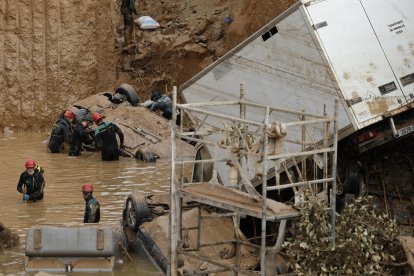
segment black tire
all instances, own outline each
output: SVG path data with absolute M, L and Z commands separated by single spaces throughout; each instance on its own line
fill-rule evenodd
M 119 93 L 126 96 L 129 103 L 133 106 L 138 106 L 139 100 L 138 94 L 134 87 L 128 84 L 124 83 L 125 84 L 122 84 L 116 88 L 115 93 Z
M 156 162 L 156 159 L 160 157 L 159 156 L 150 151 L 139 150 L 135 153 L 135 157 L 139 160 L 141 160 L 149 163 Z
M 125 217 L 126 223 L 135 233 L 141 224 L 147 219 L 150 213 L 147 202 L 145 196 L 141 193 L 137 191 L 133 191 L 127 198 L 125 206 Z
M 145 248 L 154 261 L 158 266 L 164 273 L 167 273 L 168 263 L 167 259 L 164 255 L 161 250 L 152 238 L 150 234 L 146 229 L 142 228 L 137 232 L 137 237 L 142 241 Z

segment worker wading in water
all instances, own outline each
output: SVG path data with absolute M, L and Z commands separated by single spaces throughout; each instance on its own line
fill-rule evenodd
M 92 113 L 92 118 L 98 127 L 96 128 L 95 133 L 95 145 L 96 149 L 101 151 L 102 160 L 106 161 L 119 160 L 119 154 L 118 142 L 116 138 L 116 134 L 118 134 L 120 142 L 120 147 L 124 149 L 124 135 L 120 128 L 116 125 L 111 122 L 104 122 L 101 114 L 97 112 Z
M 94 189 L 92 184 L 87 183 L 82 186 L 82 191 L 84 199 L 86 202 L 83 222 L 86 223 L 98 223 L 100 220 L 100 206 L 99 201 L 95 198 L 93 197 L 93 193 Z
M 121 13 L 123 17 L 124 21 L 124 37 L 125 45 L 131 44 L 131 40 L 133 35 L 133 29 L 134 21 L 133 14 L 137 14 L 137 13 L 135 5 L 135 0 L 122 0 L 121 9 Z
M 21 173 L 17 187 L 17 191 L 23 194 L 23 201 L 32 200 L 34 201 L 43 199 L 45 182 L 43 176 L 43 170 L 40 166 L 36 166 L 36 162 L 32 159 L 28 159 L 25 163 L 26 170 L 22 173 Z
M 65 141 L 69 143 L 71 142 L 72 136 L 71 122 L 75 119 L 75 114 L 71 111 L 66 111 L 63 116 L 63 117 L 59 119 L 54 123 L 48 145 L 48 149 L 53 153 L 61 153 L 64 148 L 64 143 Z
M 74 119 L 72 123 L 72 127 L 73 131 L 72 140 L 70 146 L 69 152 L 69 156 L 77 156 L 81 155 L 82 145 L 83 142 L 89 143 L 91 142 L 86 130 L 88 126 L 88 122 L 84 120 L 80 122 L 76 119 Z

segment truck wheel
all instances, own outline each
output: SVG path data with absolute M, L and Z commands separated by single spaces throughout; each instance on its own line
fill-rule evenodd
M 116 88 L 115 93 L 118 93 L 126 96 L 129 103 L 133 106 L 138 106 L 139 100 L 138 94 L 136 90 L 130 85 L 125 83 L 123 84 L 122 84 Z
M 135 153 L 135 157 L 139 160 L 141 160 L 149 163 L 156 162 L 156 159 L 160 157 L 159 156 L 150 151 L 147 151 L 139 150 Z
M 145 228 L 141 228 L 137 233 L 137 237 L 142 241 L 145 248 L 148 253 L 152 258 L 159 268 L 165 273 L 167 273 L 168 262 L 166 257 L 164 255 L 161 250 L 151 236 L 151 235 Z
M 125 215 L 126 223 L 133 231 L 137 231 L 140 225 L 148 218 L 149 214 L 149 210 L 147 202 L 145 196 L 141 193 L 137 191 L 133 191 L 128 197 L 126 203 L 126 210 Z

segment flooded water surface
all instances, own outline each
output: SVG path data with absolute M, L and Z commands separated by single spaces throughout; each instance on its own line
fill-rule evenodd
M 0 137 L 2 177 L 0 181 L 1 191 L 0 220 L 3 224 L 18 233 L 20 240 L 20 245 L 0 255 L 0 275 L 24 275 L 24 246 L 26 231 L 33 225 L 51 224 L 56 225 L 75 225 L 83 222 L 83 215 L 85 203 L 81 191 L 81 186 L 85 183 L 93 183 L 95 190 L 94 194 L 101 204 L 101 223 L 119 228 L 122 215 L 123 204 L 127 196 L 132 190 L 137 189 L 146 194 L 155 194 L 169 191 L 170 164 L 168 160 L 160 160 L 155 163 L 147 163 L 131 158 L 122 158 L 117 162 L 103 162 L 100 158 L 100 153 L 90 152 L 82 152 L 82 156 L 70 157 L 67 153 L 57 154 L 51 154 L 46 151 L 47 134 L 41 133 L 22 133 L 7 137 Z M 16 189 L 20 174 L 25 170 L 24 163 L 27 158 L 35 159 L 37 163 L 45 168 L 44 176 L 46 182 L 44 199 L 35 203 L 31 202 L 23 203 L 21 194 Z M 114 275 L 159 275 L 155 267 L 147 260 L 135 256 L 135 261 L 115 271 Z

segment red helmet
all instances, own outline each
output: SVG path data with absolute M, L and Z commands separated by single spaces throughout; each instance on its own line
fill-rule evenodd
M 92 118 L 94 122 L 96 122 L 101 119 L 102 119 L 102 115 L 101 114 L 97 112 L 93 112 L 92 114 Z
M 89 183 L 87 183 L 83 185 L 82 188 L 82 192 L 91 193 L 92 193 L 94 189 L 93 190 L 93 185 Z
M 27 159 L 29 160 L 26 160 L 25 165 L 26 169 L 33 168 L 35 168 L 36 165 L 35 160 L 31 159 Z
M 75 118 L 75 114 L 71 111 L 69 110 L 65 112 L 64 115 L 66 118 L 70 119 L 74 119 Z

